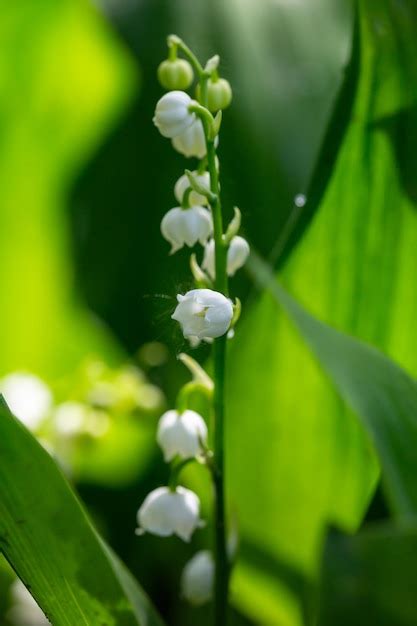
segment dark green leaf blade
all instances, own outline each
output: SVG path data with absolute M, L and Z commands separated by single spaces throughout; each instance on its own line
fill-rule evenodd
M 148 626 L 161 626 L 162 622 L 137 584 L 103 544 L 65 479 L 50 456 L 20 423 L 12 415 L 1 398 L 0 411 L 0 547 L 7 559 L 31 592 L 54 626 L 94 625 L 117 626 L 134 626 L 141 624 Z

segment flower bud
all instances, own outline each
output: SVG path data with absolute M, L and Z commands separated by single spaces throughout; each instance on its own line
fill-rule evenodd
M 174 253 L 185 245 L 192 247 L 199 241 L 204 246 L 212 232 L 213 228 L 211 213 L 203 207 L 199 206 L 194 206 L 187 209 L 176 207 L 167 212 L 161 223 L 161 232 L 164 238 L 172 245 L 171 254 Z
M 202 417 L 196 412 L 191 410 L 187 410 L 181 413 L 175 410 L 171 410 L 164 413 L 160 419 L 157 432 L 157 441 L 163 452 L 165 461 L 169 462 L 177 455 L 184 459 L 196 457 L 201 451 L 201 443 L 205 444 L 207 440 L 207 427 Z
M 200 518 L 200 502 L 198 496 L 193 492 L 178 485 L 174 491 L 166 487 L 161 487 L 154 490 L 147 496 L 138 511 L 137 516 L 139 527 L 137 533 L 140 534 L 147 532 L 160 536 L 165 537 L 175 534 L 186 542 L 190 540 L 192 534 L 197 528 L 202 526 L 203 522 Z
M 229 276 L 233 276 L 245 263 L 250 253 L 250 247 L 246 240 L 240 236 L 236 236 L 232 238 L 229 246 L 227 256 L 227 272 Z M 203 269 L 214 279 L 215 277 L 215 247 L 214 240 L 210 240 L 205 246 L 204 257 L 202 265 Z
M 181 133 L 175 136 L 172 141 L 172 144 L 175 149 L 186 157 L 195 157 L 201 159 L 206 155 L 206 142 L 202 123 L 200 119 L 197 119 Z
M 222 294 L 218 292 L 208 289 L 195 289 L 188 292 L 184 295 L 177 295 L 178 304 L 172 318 L 180 323 L 185 338 L 209 339 L 219 337 L 228 332 L 233 315 L 233 309 L 231 301 Z
M 189 62 L 184 59 L 178 58 L 174 60 L 164 60 L 159 66 L 157 72 L 158 80 L 163 87 L 168 90 L 186 90 L 191 84 L 193 82 L 194 76 L 192 68 Z
M 203 550 L 196 553 L 192 559 L 185 565 L 181 579 L 182 596 L 192 605 L 197 606 L 207 603 L 212 597 L 214 582 L 214 571 L 215 573 L 214 561 L 211 552 L 207 550 Z
M 188 176 L 184 173 L 177 181 L 174 188 L 174 194 L 178 202 L 182 203 L 184 194 L 190 187 L 190 182 Z M 207 205 L 208 201 L 206 197 L 193 190 L 192 190 L 188 196 L 189 204 L 190 206 L 199 205 Z M 210 176 L 208 172 L 200 174 L 196 171 L 193 172 L 199 183 L 208 187 L 210 187 Z
M 229 82 L 222 78 L 215 80 L 209 79 L 207 86 L 207 95 L 208 97 L 207 104 L 210 111 L 215 112 L 219 110 L 227 108 L 230 104 L 232 100 L 232 90 Z M 196 95 L 198 100 L 200 100 L 200 86 L 198 85 L 196 89 Z
M 173 138 L 179 135 L 191 126 L 197 121 L 196 115 L 188 110 L 193 101 L 188 94 L 182 91 L 172 91 L 161 97 L 156 106 L 153 122 L 160 132 L 164 137 Z

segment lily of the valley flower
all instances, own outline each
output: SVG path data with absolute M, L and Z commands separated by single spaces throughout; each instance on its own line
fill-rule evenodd
M 227 272 L 229 276 L 233 276 L 236 272 L 239 269 L 244 265 L 248 258 L 250 253 L 250 248 L 248 243 L 242 236 L 234 236 L 229 245 L 227 256 Z M 205 247 L 204 257 L 202 266 L 214 280 L 215 277 L 215 247 L 214 240 L 210 240 Z
M 160 132 L 164 137 L 173 138 L 179 135 L 185 131 L 197 121 L 196 115 L 188 109 L 194 102 L 187 93 L 180 91 L 171 91 L 161 97 L 156 106 L 153 122 Z
M 163 452 L 165 461 L 169 463 L 176 455 L 185 459 L 197 456 L 201 451 L 201 444 L 205 444 L 207 439 L 207 427 L 202 417 L 196 412 L 192 410 L 187 410 L 181 413 L 175 410 L 169 410 L 160 419 L 157 432 L 157 440 Z
M 228 332 L 233 315 L 233 309 L 231 301 L 222 294 L 218 292 L 208 289 L 195 289 L 188 292 L 184 295 L 177 295 L 178 304 L 171 318 L 180 323 L 183 333 L 186 338 L 195 338 L 202 339 L 219 337 Z
M 211 213 L 203 207 L 199 206 L 194 206 L 187 209 L 176 207 L 170 210 L 163 218 L 161 224 L 161 232 L 164 238 L 172 245 L 171 254 L 182 248 L 184 244 L 190 247 L 194 246 L 198 241 L 204 246 L 212 232 L 213 228 Z
M 174 194 L 179 203 L 182 203 L 184 194 L 190 187 L 190 182 L 188 176 L 184 174 L 177 181 L 174 188 Z M 188 200 L 190 206 L 199 205 L 204 205 L 208 204 L 207 198 L 193 190 L 189 194 Z M 193 173 L 199 183 L 209 188 L 210 186 L 210 177 L 209 172 L 205 172 L 200 175 L 196 170 Z
M 195 157 L 201 159 L 206 155 L 206 142 L 203 127 L 201 120 L 195 117 L 194 121 L 181 132 L 173 136 L 172 143 L 174 148 L 180 153 L 187 157 Z
M 178 485 L 174 491 L 167 487 L 161 487 L 156 489 L 149 493 L 138 511 L 137 518 L 139 526 L 138 533 L 141 534 L 145 532 L 165 537 L 175 535 L 188 542 L 195 530 L 203 525 L 200 515 L 200 502 L 198 496 L 193 492 Z
M 13 414 L 30 430 L 36 430 L 47 416 L 52 406 L 53 398 L 50 390 L 46 384 L 39 378 L 35 375 L 23 372 L 16 372 L 6 376 L 0 383 L 0 390 L 3 395 Z
M 181 581 L 182 595 L 190 604 L 197 606 L 204 604 L 210 600 L 212 596 L 214 581 L 214 560 L 210 551 L 203 550 L 196 553 L 192 559 L 185 565 L 182 575 Z

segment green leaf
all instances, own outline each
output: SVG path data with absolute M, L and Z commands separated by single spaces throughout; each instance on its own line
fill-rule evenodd
M 103 543 L 62 474 L 50 456 L 12 415 L 1 399 L 0 413 L 0 548 L 54 626 L 73 626 L 77 624 L 101 624 L 105 626 L 163 626 L 161 621 L 138 584 L 120 562 Z
M 353 626 L 414 626 L 416 622 L 417 602 L 416 554 L 417 550 L 417 528 L 413 526 L 402 528 L 396 528 L 386 524 L 371 525 L 353 537 L 349 537 L 333 534 L 328 538 L 324 559 L 319 626 Z
M 252 264 L 258 281 L 269 289 L 275 298 L 295 323 L 302 336 L 343 398 L 360 418 L 372 441 L 382 468 L 382 479 L 388 501 L 393 512 L 400 518 L 417 517 L 417 382 L 395 363 L 373 347 L 334 329 L 311 316 L 276 282 L 273 274 L 263 262 L 254 258 Z
M 282 283 L 314 316 L 383 350 L 412 374 L 417 374 L 417 352 L 413 343 L 417 302 L 417 285 L 415 281 L 415 252 L 417 248 L 417 216 L 412 177 L 417 119 L 410 85 L 416 84 L 417 19 L 415 2 L 383 0 L 375 4 L 364 0 L 359 3 L 359 76 L 350 120 L 319 207 L 309 215 L 309 227 L 288 258 L 280 276 Z M 269 295 L 265 294 L 247 306 L 231 351 L 228 437 L 229 489 L 232 505 L 238 510 L 241 532 L 253 544 L 313 581 L 317 578 L 321 539 L 328 522 L 350 530 L 356 529 L 363 516 L 379 475 L 373 449 L 361 426 L 341 401 L 294 328 Z M 250 568 L 242 551 L 242 563 L 237 569 L 234 582 L 237 600 L 256 619 L 260 605 L 265 623 L 301 624 L 302 620 L 299 594 L 260 568 Z M 256 577 L 267 581 L 260 592 Z M 409 506 L 396 502 L 403 512 Z M 262 525 L 258 520 L 262 507 Z

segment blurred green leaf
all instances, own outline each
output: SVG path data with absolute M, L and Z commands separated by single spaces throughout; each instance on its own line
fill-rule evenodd
M 0 125 L 2 138 L 0 148 L 0 278 L 4 295 L 0 312 L 0 373 L 21 369 L 30 370 L 51 379 L 71 370 L 87 352 L 103 354 L 116 360 L 120 355 L 119 349 L 99 322 L 89 315 L 74 293 L 68 223 L 65 197 L 76 174 L 125 107 L 132 94 L 135 78 L 130 59 L 87 0 L 40 0 L 39 2 L 7 3 L 1 7 L 0 38 L 3 47 L 0 62 Z
M 11 414 L 1 398 L 0 411 L 0 482 L 2 486 L 0 497 L 0 546 L 3 553 L 31 592 L 54 626 L 81 624 L 101 624 L 108 626 L 136 625 L 161 626 L 161 621 L 151 606 L 148 599 L 130 574 L 99 538 L 78 501 L 50 456 Z
M 417 351 L 413 341 L 417 300 L 415 252 L 417 248 L 417 218 L 411 175 L 415 161 L 413 139 L 416 135 L 415 94 L 411 86 L 416 85 L 417 8 L 412 1 L 385 0 L 376 4 L 363 0 L 359 5 L 360 50 L 358 83 L 351 118 L 323 199 L 308 228 L 287 261 L 281 277 L 284 286 L 317 318 L 381 348 L 413 374 L 417 374 Z M 330 388 L 326 378 L 285 316 L 277 311 L 272 295 L 266 294 L 248 306 L 231 353 L 229 396 L 228 457 L 230 504 L 238 510 L 240 531 L 250 542 L 311 581 L 316 580 L 321 540 L 327 522 L 353 531 L 362 519 L 377 479 L 375 456 L 361 427 Z M 261 605 L 265 623 L 302 624 L 299 594 L 280 577 L 245 563 L 245 554 L 242 550 L 242 566 L 238 566 L 234 582 L 237 603 L 256 618 Z M 260 589 L 256 579 L 266 581 Z
M 319 626 L 353 626 L 414 626 L 416 622 L 417 606 L 417 574 L 416 569 L 417 547 L 417 530 L 415 526 L 400 528 L 380 524 L 368 527 L 353 537 L 348 537 L 332 534 L 327 541 L 324 559 Z

